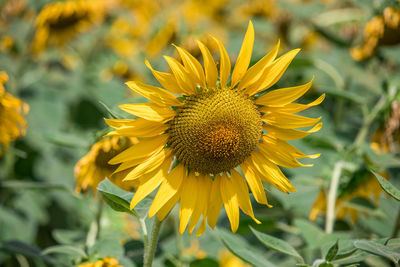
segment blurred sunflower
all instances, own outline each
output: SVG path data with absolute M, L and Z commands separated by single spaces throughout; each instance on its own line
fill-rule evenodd
M 376 16 L 371 19 L 366 25 L 364 31 L 364 39 L 361 45 L 351 48 L 350 51 L 351 56 L 356 60 L 359 61 L 367 59 L 371 57 L 375 54 L 379 47 L 383 46 L 387 46 L 400 44 L 400 9 L 395 9 L 392 7 L 388 7 L 384 9 L 383 15 Z
M 118 171 L 137 166 L 125 176 L 124 181 L 138 181 L 139 185 L 130 205 L 132 209 L 144 198 L 160 186 L 149 211 L 150 218 L 156 214 L 162 221 L 180 199 L 180 234 L 184 232 L 189 223 L 188 232 L 192 233 L 201 215 L 203 219 L 196 235 L 204 233 L 206 221 L 214 229 L 223 204 L 230 220 L 232 231 L 237 231 L 239 223 L 239 207 L 256 221 L 260 223 L 254 216 L 249 196 L 248 185 L 258 203 L 269 205 L 261 181 L 267 181 L 286 194 L 295 190 L 278 166 L 291 167 L 308 166 L 297 161 L 298 158 L 315 158 L 320 155 L 306 155 L 291 145 L 286 140 L 300 139 L 321 128 L 320 118 L 314 119 L 293 114 L 323 102 L 324 95 L 309 104 L 291 103 L 307 92 L 313 82 L 298 86 L 275 90 L 262 95 L 260 93 L 274 85 L 281 77 L 299 50 L 295 49 L 276 59 L 280 43 L 274 49 L 248 70 L 254 39 L 254 28 L 250 22 L 229 83 L 231 65 L 227 52 L 219 40 L 215 39 L 221 53 L 219 76 L 216 65 L 208 49 L 199 40 L 199 44 L 204 60 L 204 69 L 198 61 L 184 49 L 176 47 L 184 65 L 170 57 L 165 57 L 173 73 L 164 73 L 154 70 L 147 60 L 146 64 L 157 79 L 167 90 L 137 82 L 133 81 L 126 83 L 132 90 L 148 98 L 152 103 L 141 103 L 120 105 L 121 109 L 140 118 L 133 120 L 105 120 L 115 130 L 108 134 L 144 138 L 137 144 L 129 148 L 110 160 L 110 164 L 121 164 Z M 305 132 L 293 128 L 315 126 L 311 129 Z M 182 95 L 178 98 L 166 90 Z M 240 167 L 244 176 L 239 171 Z
M 0 133 L 0 144 L 6 149 L 9 147 L 9 143 L 24 135 L 26 131 L 27 123 L 24 117 L 24 115 L 28 113 L 29 109 L 28 105 L 19 99 L 14 97 L 10 94 L 6 92 L 4 87 L 4 83 L 8 81 L 8 76 L 3 70 L 0 73 Z M 0 156 L 2 155 L 2 151 L 0 148 Z
M 99 22 L 103 19 L 104 11 L 104 6 L 103 1 L 97 0 L 69 0 L 65 1 L 59 1 L 48 4 L 41 10 L 36 19 L 36 31 L 33 43 L 33 52 L 39 52 L 43 50 L 49 45 L 61 46 L 78 34 L 87 31 L 94 24 Z
M 97 262 L 88 262 L 78 265 L 78 267 L 124 267 L 121 265 L 119 265 L 119 263 L 118 259 L 111 257 L 107 257 L 102 259 L 95 261 Z
M 116 155 L 132 145 L 137 143 L 137 139 L 124 137 L 113 136 L 111 137 L 106 137 L 95 143 L 87 154 L 82 158 L 78 162 L 75 166 L 74 171 L 77 184 L 76 187 L 76 191 L 91 189 L 92 191 L 97 192 L 97 187 L 100 182 L 106 178 L 121 188 L 128 190 L 132 189 L 133 183 L 122 183 L 123 175 L 127 173 L 122 172 L 112 175 L 117 168 L 117 166 L 112 166 L 108 164 L 108 161 Z
M 223 250 L 219 252 L 219 266 L 222 267 L 250 267 L 250 265 L 244 262 L 239 258 L 237 257 L 227 250 Z

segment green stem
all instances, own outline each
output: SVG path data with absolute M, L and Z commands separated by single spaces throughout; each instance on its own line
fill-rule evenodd
M 96 233 L 95 238 L 97 241 L 100 237 L 101 227 L 101 219 L 103 211 L 103 202 L 104 200 L 100 198 L 98 202 L 98 205 L 96 215 L 96 219 L 97 229 Z
M 343 163 L 344 162 L 340 161 L 335 164 L 332 174 L 331 182 L 328 195 L 327 206 L 327 212 L 325 230 L 327 234 L 332 233 L 335 219 L 335 207 L 340 178 L 342 171 L 343 167 Z
M 147 217 L 142 217 L 144 218 L 139 218 L 139 220 L 143 235 L 144 250 L 144 254 L 145 256 L 148 248 L 148 236 L 147 227 L 145 222 L 145 218 Z
M 162 221 L 160 221 L 156 218 L 155 217 L 152 228 L 150 241 L 148 245 L 147 249 L 145 249 L 144 262 L 144 267 L 151 267 L 158 241 Z

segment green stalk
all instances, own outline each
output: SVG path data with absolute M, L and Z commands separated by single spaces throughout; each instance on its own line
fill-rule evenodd
M 155 218 L 153 224 L 151 234 L 150 241 L 148 244 L 147 249 L 145 249 L 144 260 L 144 267 L 151 267 L 158 241 L 159 237 L 160 230 L 162 222 Z

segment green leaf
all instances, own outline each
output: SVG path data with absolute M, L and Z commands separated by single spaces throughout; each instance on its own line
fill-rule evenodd
M 316 249 L 320 248 L 321 241 L 323 240 L 325 233 L 318 227 L 312 223 L 306 220 L 302 219 L 296 219 L 294 223 L 307 243 L 310 247 L 312 249 Z
M 389 259 L 396 264 L 400 264 L 400 253 L 397 251 L 393 250 L 389 247 L 379 243 L 375 241 L 362 240 L 358 240 L 353 243 L 355 247 L 372 254 L 384 257 Z
M 395 187 L 388 181 L 376 172 L 371 172 L 375 175 L 379 182 L 383 190 L 391 196 L 398 201 L 400 201 L 400 191 Z
M 62 245 L 59 245 L 55 246 L 49 247 L 42 251 L 43 256 L 44 255 L 51 254 L 55 253 L 66 254 L 73 256 L 79 256 L 85 258 L 87 258 L 87 255 L 83 249 L 74 246 Z
M 258 267 L 258 266 L 263 267 L 271 267 L 276 265 L 266 260 L 263 254 L 257 250 L 257 248 L 251 246 L 244 240 L 239 236 L 223 230 L 217 229 L 217 233 L 226 247 L 235 255 L 244 261 Z
M 288 243 L 287 242 L 272 236 L 263 233 L 256 230 L 252 227 L 250 226 L 251 230 L 260 242 L 267 247 L 276 251 L 295 257 L 302 263 L 304 262 L 300 254 Z
M 206 258 L 202 259 L 198 259 L 191 262 L 189 266 L 192 267 L 217 267 L 219 266 L 218 262 L 214 259 L 210 258 Z
M 116 211 L 121 212 L 125 212 L 130 214 L 136 217 L 140 217 L 139 216 L 134 210 L 130 210 L 130 201 L 133 197 L 133 193 L 128 192 L 116 186 L 106 178 L 99 184 L 97 189 L 102 195 L 104 199 L 109 206 Z
M 43 255 L 40 250 L 40 249 L 31 245 L 18 241 L 9 241 L 0 244 L 0 251 L 4 251 L 13 254 L 21 254 L 29 258 L 39 259 L 51 264 L 53 266 L 59 266 L 61 263 L 55 261 L 54 259 L 47 255 Z M 61 264 L 64 265 L 65 267 L 65 264 Z
M 123 257 L 124 253 L 124 249 L 120 242 L 117 238 L 106 238 L 98 240 L 92 247 L 91 246 L 88 252 L 89 256 L 93 256 L 101 258 L 110 257 L 120 258 Z
M 334 259 L 338 252 L 339 248 L 338 241 L 336 241 L 334 245 L 331 246 L 328 252 L 325 257 L 326 261 L 332 261 Z
M 113 120 L 114 119 L 119 119 L 117 115 L 104 103 L 104 102 L 100 101 L 99 102 L 107 111 Z

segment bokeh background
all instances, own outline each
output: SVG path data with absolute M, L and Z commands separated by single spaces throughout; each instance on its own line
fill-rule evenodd
M 162 55 L 179 58 L 172 44 L 180 45 L 201 61 L 201 54 L 195 40 L 200 40 L 208 46 L 218 61 L 217 47 L 210 34 L 222 40 L 228 51 L 231 61 L 235 63 L 249 19 L 254 23 L 256 35 L 251 65 L 257 61 L 280 40 L 281 44 L 280 54 L 294 48 L 303 48 L 275 88 L 307 83 L 315 75 L 313 87 L 301 101 L 307 103 L 326 93 L 325 102 L 302 114 L 312 117 L 321 117 L 324 125 L 321 131 L 293 143 L 308 154 L 321 153 L 321 157 L 313 162 L 315 167 L 283 170 L 298 190 L 288 196 L 265 184 L 272 209 L 253 203 L 256 216 L 263 224 L 255 225 L 249 217 L 242 216 L 237 234 L 230 233 L 228 220 L 222 211 L 216 232 L 209 229 L 200 237 L 176 234 L 177 213 L 173 211 L 164 224 L 154 266 L 268 266 L 295 266 L 299 259 L 264 246 L 247 226 L 285 241 L 297 250 L 307 264 L 315 266 L 394 266 L 400 259 L 400 210 L 399 203 L 383 191 L 371 170 L 376 171 L 396 187 L 400 187 L 399 129 L 400 119 L 400 2 L 393 0 L 256 0 L 250 1 L 228 0 L 153 0 L 72 0 L 58 1 L 36 0 L 0 0 L 0 72 L 0 165 L 0 266 L 72 266 L 97 262 L 101 266 L 141 266 L 143 250 L 142 233 L 138 219 L 128 213 L 118 212 L 107 206 L 96 188 L 110 169 L 102 155 L 108 150 L 95 144 L 110 130 L 103 120 L 113 116 L 128 118 L 118 108 L 119 104 L 145 101 L 142 97 L 133 93 L 123 84 L 130 80 L 141 80 L 154 85 L 158 84 L 144 64 L 146 58 L 159 71 L 169 71 Z M 332 188 L 337 188 L 334 220 L 326 218 L 327 196 Z M 84 164 L 91 164 L 95 177 L 76 179 Z M 382 254 L 361 247 L 360 240 L 373 247 L 384 246 Z M 338 249 L 332 258 L 327 253 L 337 240 Z M 144 216 L 148 199 L 137 211 Z M 80 168 L 75 165 L 85 157 Z

